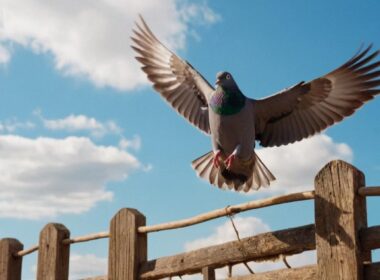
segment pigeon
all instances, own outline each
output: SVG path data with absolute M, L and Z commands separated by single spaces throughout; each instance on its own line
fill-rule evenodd
M 247 192 L 268 186 L 276 179 L 254 151 L 256 141 L 263 147 L 269 147 L 285 145 L 307 138 L 319 132 L 351 115 L 366 102 L 380 93 L 380 61 L 374 61 L 380 51 L 371 51 L 372 45 L 360 50 L 343 65 L 323 76 L 307 82 L 301 82 L 263 99 L 253 99 L 246 96 L 239 88 L 231 73 L 224 71 L 217 73 L 215 88 L 188 62 L 180 57 L 160 42 L 140 14 L 140 22 L 136 22 L 132 37 L 132 47 L 138 55 L 136 59 L 142 64 L 142 69 L 153 84 L 154 88 L 169 104 L 175 110 L 193 125 L 211 137 L 212 150 L 192 162 L 192 166 L 198 176 L 221 189 L 228 189 Z

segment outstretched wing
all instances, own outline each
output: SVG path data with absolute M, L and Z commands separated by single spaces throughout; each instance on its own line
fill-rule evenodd
M 210 133 L 208 114 L 208 100 L 214 89 L 190 64 L 179 57 L 162 44 L 155 36 L 149 28 L 142 17 L 140 15 L 141 24 L 136 23 L 136 29 L 132 38 L 134 45 L 131 47 L 140 55 L 135 58 L 143 65 L 142 69 L 147 75 L 149 80 L 153 82 L 153 86 L 161 95 L 174 109 L 191 123 L 206 133 Z
M 367 101 L 371 99 L 376 95 L 380 93 L 380 61 L 372 61 L 378 55 L 379 51 L 369 54 L 370 46 L 363 51 L 359 52 L 342 66 L 322 77 L 318 78 L 307 83 L 301 83 L 272 96 L 259 100 L 251 100 L 253 107 L 255 117 L 256 131 L 256 138 L 262 146 L 277 146 L 284 145 L 297 141 L 321 131 L 348 116 L 352 114 Z

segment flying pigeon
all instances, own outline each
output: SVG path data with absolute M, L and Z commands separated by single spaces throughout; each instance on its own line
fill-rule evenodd
M 138 53 L 137 60 L 143 65 L 142 69 L 153 84 L 154 89 L 181 115 L 197 128 L 211 136 L 212 151 L 194 160 L 192 166 L 200 177 L 220 188 L 246 192 L 268 186 L 275 178 L 255 152 L 255 141 L 259 142 L 261 146 L 268 147 L 286 145 L 311 136 L 351 115 L 368 100 L 380 93 L 380 61 L 373 62 L 379 51 L 370 53 L 371 46 L 359 52 L 344 64 L 331 72 L 309 82 L 301 82 L 263 99 L 252 99 L 244 95 L 235 81 L 231 73 L 225 71 L 217 73 L 215 88 L 188 62 L 179 57 L 158 40 L 140 15 L 140 23 L 136 23 L 134 34 L 131 38 L 134 43 L 131 47 Z

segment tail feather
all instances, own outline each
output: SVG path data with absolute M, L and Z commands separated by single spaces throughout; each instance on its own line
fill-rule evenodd
M 218 170 L 217 172 L 217 176 L 216 180 L 217 184 L 216 184 L 219 188 L 223 188 L 223 184 L 224 180 L 222 176 Z
M 256 170 L 253 171 L 252 177 L 253 181 L 253 185 L 256 187 L 257 186 L 261 186 L 262 184 L 261 179 L 262 173 L 260 168 L 258 167 L 257 166 Z
M 213 163 L 214 155 L 212 151 L 196 159 L 191 163 L 198 176 L 206 180 L 211 184 L 223 189 L 233 189 L 237 191 L 242 191 L 247 192 L 251 190 L 257 190 L 261 187 L 268 187 L 271 181 L 276 180 L 273 175 L 261 160 L 255 152 L 251 160 L 244 162 L 239 160 L 235 161 L 231 169 L 227 169 L 223 162 L 220 163 L 220 167 L 216 168 Z
M 254 169 L 254 174 L 257 174 L 258 180 L 258 185 L 264 186 L 264 187 L 268 186 L 270 182 L 268 177 L 267 179 L 267 175 L 266 172 L 263 168 L 263 165 L 259 164 L 259 160 L 257 160 L 257 164 L 256 162 Z
M 209 178 L 209 174 L 211 173 L 212 169 L 212 164 L 213 164 L 212 160 L 210 161 L 205 162 L 201 165 L 203 168 L 204 169 L 200 170 L 200 174 L 199 175 L 203 178 Z
M 251 176 L 246 183 L 246 184 L 243 185 L 243 190 L 244 192 L 248 192 L 250 189 L 251 184 L 252 186 L 253 180 L 253 176 Z
M 216 182 L 216 178 L 218 174 L 218 173 L 217 169 L 213 168 L 212 168 L 210 172 L 209 181 L 212 182 Z

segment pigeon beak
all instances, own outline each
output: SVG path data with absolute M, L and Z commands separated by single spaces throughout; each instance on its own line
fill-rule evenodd
M 221 84 L 221 80 L 219 79 L 217 79 L 215 83 L 215 86 L 217 86 Z

